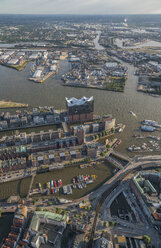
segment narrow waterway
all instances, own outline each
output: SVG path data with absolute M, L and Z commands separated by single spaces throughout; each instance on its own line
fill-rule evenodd
M 104 47 L 99 44 L 99 40 L 101 33 L 101 31 L 98 31 L 97 34 L 96 38 L 94 40 L 95 49 L 100 50 L 104 50 Z
M 0 246 L 2 242 L 3 244 L 4 239 L 7 238 L 8 234 L 9 234 L 10 230 L 13 220 L 14 214 L 12 213 L 5 213 L 4 215 L 3 213 L 0 219 Z

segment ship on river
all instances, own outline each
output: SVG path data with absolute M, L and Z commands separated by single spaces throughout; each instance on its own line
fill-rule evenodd
M 155 131 L 155 127 L 151 126 L 148 126 L 144 125 L 142 126 L 141 127 L 141 131 L 150 132 L 151 132 Z
M 135 117 L 137 117 L 135 113 L 133 111 L 129 111 L 129 113 L 133 115 Z
M 156 121 L 150 120 L 143 120 L 141 123 L 144 125 L 148 126 L 157 127 L 161 127 L 161 125 L 159 125 Z

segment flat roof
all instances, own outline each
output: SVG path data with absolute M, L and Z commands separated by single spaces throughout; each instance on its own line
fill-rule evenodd
M 126 239 L 125 236 L 118 236 L 117 239 L 118 239 L 118 243 L 126 243 Z
M 42 219 L 48 219 L 60 222 L 66 223 L 67 221 L 67 215 L 62 215 L 50 212 L 39 211 L 35 211 L 34 215 L 31 222 L 30 227 L 29 229 L 35 231 L 37 231 L 37 222 L 39 221 L 39 225 L 41 222 L 41 221 L 38 220 Z

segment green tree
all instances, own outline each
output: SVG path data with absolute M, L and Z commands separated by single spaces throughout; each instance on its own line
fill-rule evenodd
M 143 237 L 143 241 L 146 245 L 150 244 L 151 240 L 149 236 L 148 235 L 144 235 Z
M 85 158 L 84 161 L 86 162 L 90 162 L 92 160 L 89 156 L 88 158 Z
M 36 210 L 37 211 L 42 211 L 41 207 L 37 207 Z
M 90 211 L 91 210 L 91 206 L 87 206 L 87 210 Z
M 83 218 L 86 218 L 86 213 L 83 213 Z
M 66 215 L 67 213 L 66 209 L 65 211 L 64 209 L 61 213 L 62 215 Z
M 111 132 L 114 133 L 115 132 L 115 128 L 111 128 Z
M 100 154 L 103 158 L 105 156 L 105 152 L 101 152 Z
M 62 211 L 61 208 L 56 208 L 56 212 L 57 214 L 61 214 Z
M 109 221 L 109 227 L 112 228 L 113 228 L 114 224 L 114 222 L 113 221 Z
M 105 227 L 106 227 L 107 224 L 105 220 L 103 223 L 104 228 Z
M 33 205 L 37 204 L 36 203 L 36 199 L 33 200 Z
M 111 147 L 108 143 L 106 146 L 107 149 L 110 149 Z

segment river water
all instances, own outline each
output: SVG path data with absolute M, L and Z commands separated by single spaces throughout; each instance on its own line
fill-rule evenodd
M 136 143 L 136 142 L 132 136 L 134 133 L 139 134 L 140 121 L 144 119 L 152 119 L 158 121 L 161 125 L 161 98 L 156 98 L 136 91 L 137 83 L 137 78 L 134 74 L 134 67 L 131 65 L 127 65 L 129 71 L 124 93 L 114 92 L 92 89 L 75 88 L 62 86 L 61 75 L 68 71 L 69 65 L 67 61 L 61 61 L 60 66 L 59 74 L 46 80 L 44 84 L 37 84 L 27 79 L 29 75 L 29 63 L 23 71 L 19 72 L 3 66 L 0 66 L 0 99 L 10 100 L 30 104 L 28 105 L 35 106 L 54 105 L 56 109 L 65 109 L 65 97 L 70 97 L 74 96 L 79 98 L 83 96 L 94 96 L 95 104 L 95 114 L 101 115 L 111 113 L 116 119 L 118 123 L 124 123 L 126 126 L 124 132 L 118 135 L 123 141 L 118 149 L 122 152 L 127 152 L 126 149 L 129 145 Z M 95 40 L 95 45 L 98 50 L 103 48 L 98 44 L 98 40 L 100 33 L 99 33 Z M 137 119 L 128 112 L 132 111 L 137 114 Z M 161 132 L 156 134 L 161 136 Z M 142 141 L 136 141 L 140 143 Z

